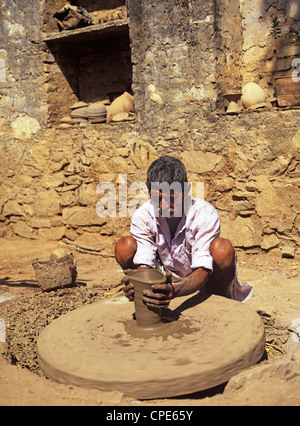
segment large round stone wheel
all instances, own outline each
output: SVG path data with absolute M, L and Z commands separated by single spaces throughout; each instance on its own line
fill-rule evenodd
M 165 314 L 171 323 L 167 324 L 166 332 L 141 336 L 132 332 L 134 305 L 123 296 L 116 297 L 77 309 L 58 318 L 44 329 L 38 339 L 38 359 L 41 369 L 47 377 L 59 382 L 107 391 L 119 391 L 128 396 L 141 399 L 162 398 L 186 394 L 206 389 L 228 381 L 234 375 L 258 362 L 264 351 L 265 340 L 263 323 L 257 313 L 248 308 L 245 304 L 214 295 L 208 297 L 200 294 L 185 298 L 174 299 Z

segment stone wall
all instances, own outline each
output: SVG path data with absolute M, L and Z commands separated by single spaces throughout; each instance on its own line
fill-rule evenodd
M 157 2 L 153 0 L 148 1 L 132 0 L 129 3 L 130 33 L 132 42 L 133 74 L 133 89 L 136 101 L 137 117 L 140 125 L 144 132 L 151 133 L 154 140 L 158 132 L 174 134 L 178 131 L 183 132 L 188 132 L 191 126 L 195 127 L 193 121 L 202 121 L 210 111 L 215 110 L 217 99 L 214 50 L 214 6 L 212 0 L 197 2 L 172 0 Z
M 129 233 L 130 216 L 120 218 L 118 208 L 116 217 L 99 217 L 96 212 L 96 204 L 103 196 L 96 193 L 97 185 L 101 182 L 114 182 L 118 194 L 120 175 L 126 176 L 128 186 L 133 182 L 145 182 L 147 166 L 158 156 L 167 153 L 183 159 L 188 170 L 191 183 L 204 182 L 206 199 L 216 207 L 221 217 L 222 235 L 231 239 L 235 246 L 252 251 L 260 248 L 266 251 L 272 250 L 282 255 L 295 256 L 300 244 L 300 215 L 299 162 L 300 132 L 298 126 L 300 111 L 280 112 L 247 113 L 234 117 L 216 114 L 214 123 L 208 123 L 199 131 L 193 130 L 184 143 L 160 137 L 156 139 L 155 147 L 137 133 L 134 125 L 122 124 L 117 126 L 101 125 L 86 129 L 48 130 L 40 137 L 27 141 L 18 141 L 18 151 L 12 143 L 7 143 L 1 154 L 3 165 L 1 169 L 1 202 L 0 231 L 2 236 L 18 235 L 29 239 L 63 239 L 82 248 L 105 254 L 112 254 L 114 241 Z
M 44 96 L 44 85 L 43 63 L 41 59 L 44 47 L 34 42 L 40 37 L 40 32 L 43 21 L 43 15 L 42 4 L 37 1 L 33 4 L 31 0 L 19 1 L 15 0 L 7 2 L 2 1 L 0 7 L 0 58 L 4 59 L 6 68 L 4 81 L 0 80 L 0 135 L 1 139 L 5 138 L 18 139 L 36 134 L 47 122 L 47 106 Z
M 42 29 L 50 16 L 38 1 L 20 1 L 3 2 L 0 11 L 1 37 L 0 56 L 6 64 L 6 82 L 0 82 L 0 147 L 1 151 L 0 222 L 0 237 L 18 236 L 31 239 L 65 240 L 72 246 L 95 253 L 112 255 L 114 242 L 129 231 L 130 217 L 98 217 L 95 206 L 101 197 L 96 191 L 99 182 L 113 182 L 117 188 L 125 175 L 128 183 L 145 181 L 147 166 L 160 155 L 169 154 L 181 158 L 187 166 L 190 182 L 204 182 L 205 198 L 217 208 L 221 217 L 222 235 L 231 239 L 235 247 L 251 251 L 264 250 L 292 257 L 300 254 L 299 180 L 300 110 L 273 110 L 245 112 L 232 116 L 224 114 L 223 95 L 248 81 L 255 81 L 271 89 L 272 84 L 262 66 L 267 64 L 262 53 L 266 47 L 265 41 L 260 44 L 260 28 L 266 34 L 271 15 L 275 8 L 289 13 L 289 26 L 299 22 L 294 1 L 258 2 L 254 16 L 250 3 L 239 1 L 180 1 L 128 0 L 131 45 L 132 77 L 137 119 L 135 123 L 101 124 L 84 128 L 58 129 L 56 123 L 64 112 L 56 107 L 59 96 L 66 106 L 79 98 L 65 78 L 49 46 L 39 42 Z M 47 2 L 52 8 L 58 2 Z M 273 52 L 269 59 L 273 62 Z

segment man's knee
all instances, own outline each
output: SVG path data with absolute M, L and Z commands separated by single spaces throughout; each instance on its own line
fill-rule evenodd
M 217 239 L 213 240 L 210 246 L 210 251 L 214 261 L 216 264 L 225 267 L 229 267 L 233 265 L 234 264 L 235 256 L 235 251 L 231 243 L 228 239 L 220 238 L 215 238 Z
M 134 268 L 133 259 L 137 249 L 137 244 L 135 239 L 131 236 L 127 236 L 122 238 L 116 243 L 115 248 L 115 256 L 116 260 L 120 265 L 123 269 L 129 269 Z

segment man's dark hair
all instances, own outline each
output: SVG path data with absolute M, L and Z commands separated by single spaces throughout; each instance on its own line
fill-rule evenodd
M 151 183 L 154 182 L 162 183 L 165 182 L 170 185 L 175 182 L 179 182 L 184 189 L 184 183 L 187 182 L 187 176 L 186 169 L 183 163 L 178 159 L 174 157 L 168 156 L 161 156 L 150 165 L 147 172 L 147 185 L 149 192 L 151 189 Z

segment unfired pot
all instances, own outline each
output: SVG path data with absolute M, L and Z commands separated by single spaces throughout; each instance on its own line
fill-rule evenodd
M 134 286 L 135 294 L 134 299 L 135 309 L 135 313 L 137 325 L 142 327 L 146 329 L 151 329 L 161 325 L 161 321 L 162 309 L 150 309 L 144 304 L 142 299 L 144 290 L 150 290 L 153 284 L 162 284 L 166 283 L 166 278 L 163 273 L 158 270 L 154 269 L 143 269 L 131 271 L 127 275 L 129 280 Z

